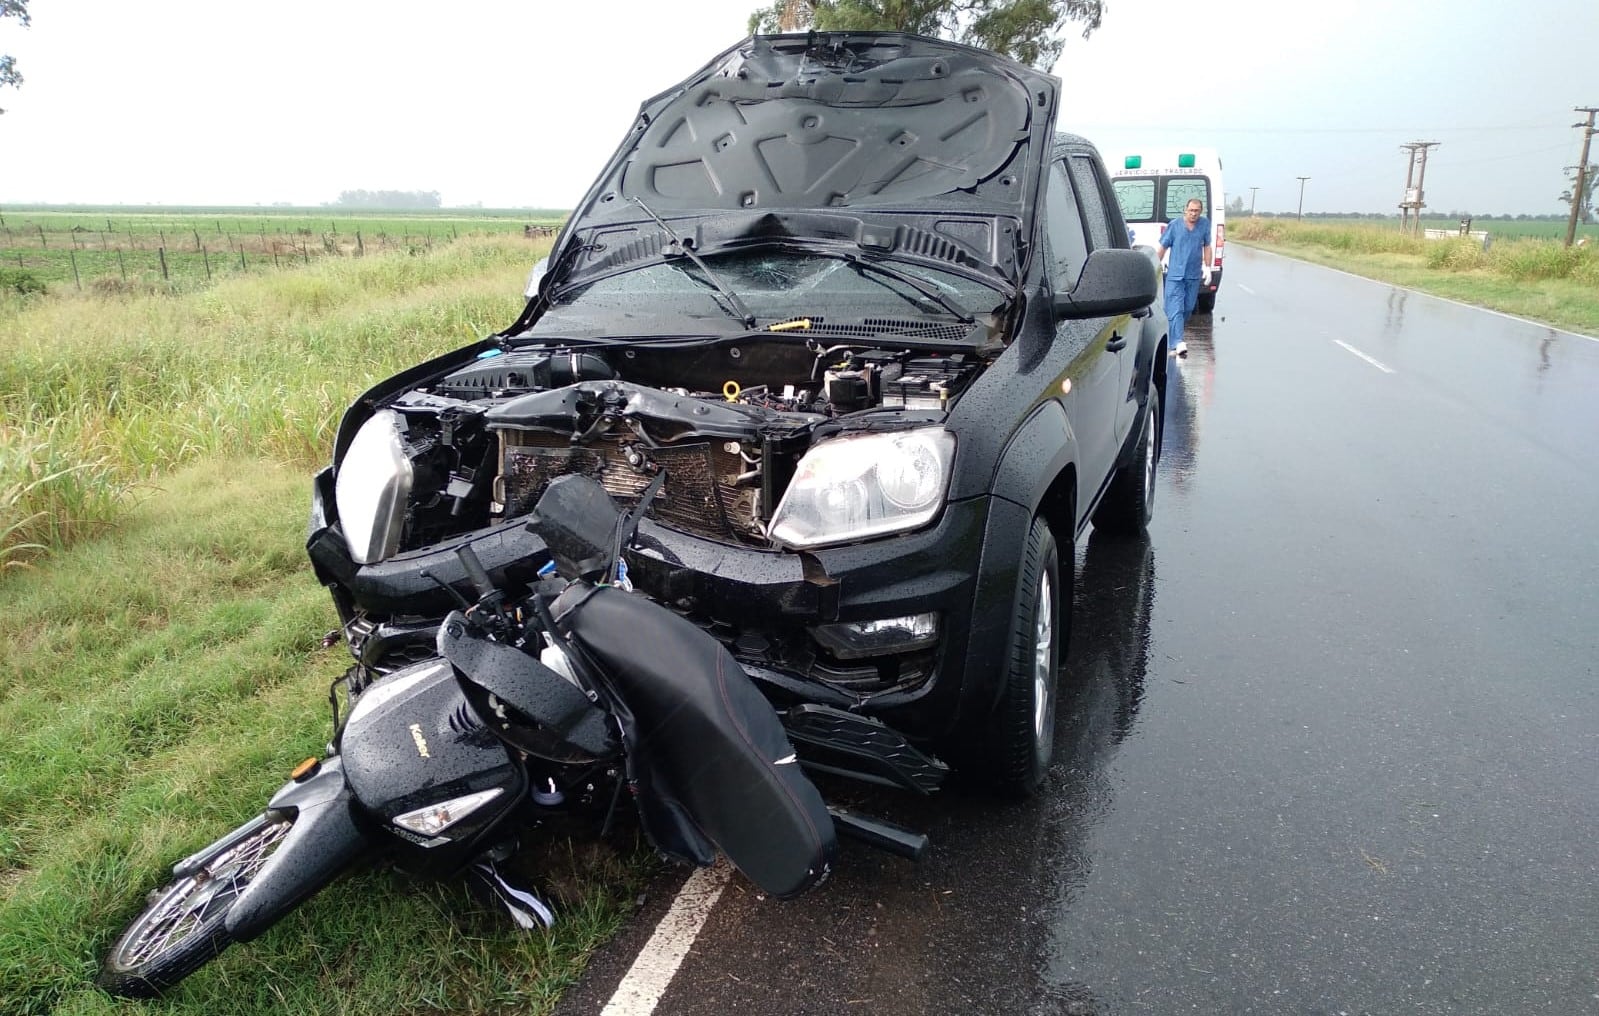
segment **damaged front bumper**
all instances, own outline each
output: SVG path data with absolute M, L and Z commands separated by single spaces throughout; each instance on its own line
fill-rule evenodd
M 989 715 L 996 697 L 1008 649 L 1005 645 L 1027 512 L 1004 499 L 985 496 L 946 504 L 935 524 L 918 532 L 802 552 L 733 546 L 688 534 L 645 518 L 626 557 L 634 586 L 693 620 L 720 640 L 780 710 L 809 703 L 876 719 L 918 745 L 941 743 Z M 353 562 L 332 514 L 333 473 L 326 469 L 315 478 L 307 548 L 317 575 L 333 594 L 358 658 L 375 665 L 379 656 L 430 636 L 429 619 L 442 617 L 452 604 L 444 583 L 471 592 L 454 547 L 469 541 L 486 567 L 513 582 L 530 580 L 549 555 L 521 520 L 512 520 L 368 566 Z

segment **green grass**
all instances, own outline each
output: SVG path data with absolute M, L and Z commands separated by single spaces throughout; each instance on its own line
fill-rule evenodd
M 344 649 L 319 643 L 338 620 L 305 561 L 303 541 L 310 472 L 325 462 L 338 414 L 353 395 L 394 370 L 474 340 L 512 320 L 527 267 L 544 248 L 516 237 L 466 239 L 423 254 L 334 260 L 185 293 L 38 296 L 0 301 L 0 615 L 0 1014 L 19 1016 L 153 1012 L 188 1014 L 546 1013 L 594 948 L 624 921 L 647 867 L 635 844 L 551 843 L 512 862 L 557 902 L 563 921 L 552 934 L 524 934 L 455 885 L 414 884 L 382 870 L 361 872 L 329 888 L 259 940 L 233 949 L 160 1002 L 136 1007 L 112 1001 L 90 985 L 100 956 L 171 863 L 253 815 L 299 759 L 319 753 L 331 730 L 326 690 L 348 662 Z
M 132 293 L 0 300 L 0 567 L 107 525 L 142 481 L 206 455 L 262 454 L 310 470 L 327 458 L 341 409 L 370 384 L 405 366 L 478 339 L 515 319 L 527 270 L 549 244 L 502 236 L 467 239 L 419 255 L 327 260 L 280 274 L 226 280 L 192 294 Z
M 1471 228 L 1475 232 L 1487 232 L 1496 239 L 1515 239 L 1526 238 L 1564 240 L 1567 224 L 1565 219 L 1524 220 L 1485 218 L 1472 219 Z M 1307 226 L 1314 224 L 1344 227 L 1355 227 L 1399 233 L 1402 225 L 1397 217 L 1371 218 L 1315 216 L 1301 220 Z M 1457 231 L 1460 225 L 1459 218 L 1426 217 L 1421 220 L 1421 228 Z M 1577 238 L 1589 237 L 1591 242 L 1599 239 L 1599 223 L 1578 224 Z M 1292 215 L 1260 217 L 1256 221 L 1297 222 Z M 1248 214 L 1236 216 L 1227 223 L 1230 227 L 1249 218 Z
M 1470 238 L 1427 240 L 1382 225 L 1329 223 L 1324 220 L 1297 222 L 1285 218 L 1243 218 L 1229 222 L 1228 240 L 1295 256 L 1372 278 L 1590 334 L 1599 335 L 1599 243 L 1567 248 L 1559 241 L 1529 237 L 1495 240 L 1486 248 Z

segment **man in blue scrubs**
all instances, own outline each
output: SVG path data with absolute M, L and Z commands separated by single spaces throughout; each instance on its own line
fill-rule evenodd
M 1160 252 L 1163 263 L 1170 251 L 1170 261 L 1166 271 L 1164 293 L 1164 309 L 1168 319 L 1173 353 L 1180 358 L 1186 356 L 1187 348 L 1182 336 L 1185 323 L 1194 310 L 1201 281 L 1208 283 L 1212 270 L 1211 222 L 1203 213 L 1203 202 L 1195 198 L 1188 201 L 1182 218 L 1171 220 L 1160 239 Z

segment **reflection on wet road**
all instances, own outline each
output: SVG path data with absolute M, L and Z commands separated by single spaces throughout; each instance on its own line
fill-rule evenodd
M 833 881 L 796 904 L 766 902 L 736 878 L 657 1011 L 677 1013 L 1599 1013 L 1599 385 L 1599 342 L 1235 247 L 1214 317 L 1191 322 L 1188 359 L 1173 367 L 1156 516 L 1148 541 L 1083 543 L 1054 764 L 1045 795 L 1026 805 L 995 804 L 968 787 L 927 803 L 873 795 L 868 808 L 929 831 L 935 846 L 918 866 L 848 844 Z M 604 962 L 562 1012 L 598 1012 L 607 975 Z

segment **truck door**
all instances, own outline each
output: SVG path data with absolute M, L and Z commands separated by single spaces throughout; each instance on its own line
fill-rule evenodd
M 1086 154 L 1075 154 L 1065 161 L 1078 200 L 1091 250 L 1125 246 L 1114 239 L 1119 229 L 1125 236 L 1124 225 L 1116 209 L 1114 194 L 1097 161 Z M 1135 379 L 1142 321 L 1128 316 L 1119 316 L 1111 320 L 1112 337 L 1108 344 L 1126 343 L 1117 355 L 1118 379 L 1114 434 L 1111 444 L 1112 456 L 1122 448 L 1128 433 L 1137 418 Z
M 1127 315 L 1116 318 L 1063 319 L 1055 322 L 1055 347 L 1069 356 L 1065 377 L 1071 381 L 1069 394 L 1061 397 L 1078 444 L 1081 493 L 1080 509 L 1086 509 L 1098 493 L 1118 448 L 1115 437 L 1117 409 L 1122 387 L 1121 375 Z M 1082 212 L 1063 161 L 1051 164 L 1045 206 L 1051 282 L 1056 293 L 1068 293 L 1076 283 L 1090 249 Z M 1124 323 L 1119 333 L 1114 326 L 1119 321 Z

